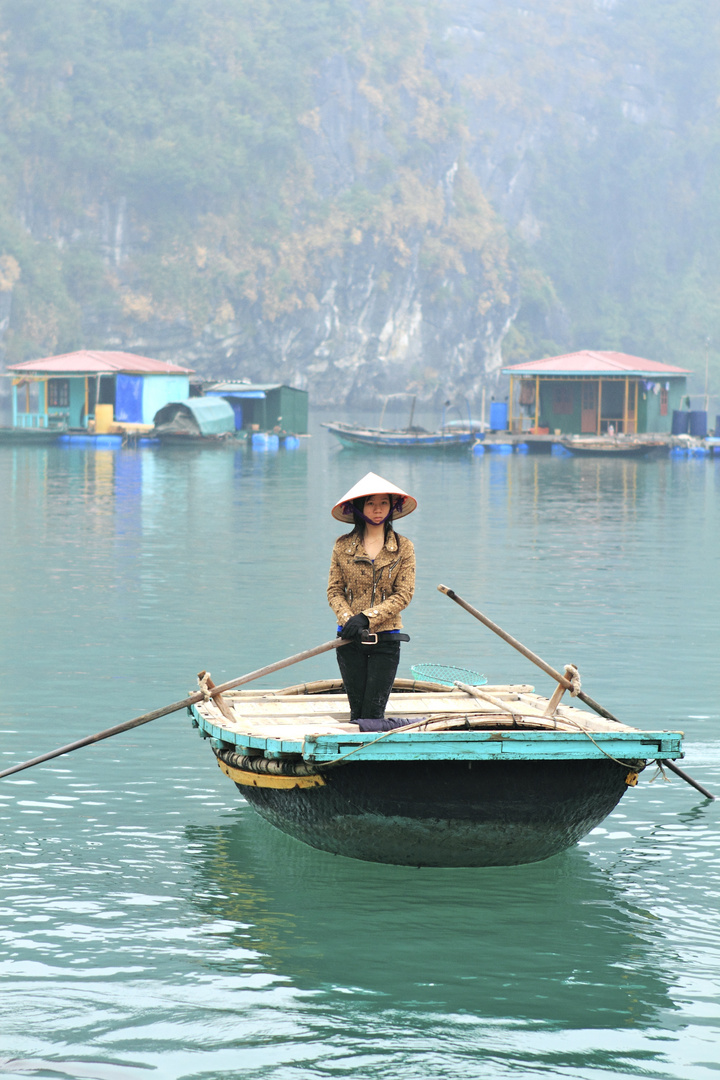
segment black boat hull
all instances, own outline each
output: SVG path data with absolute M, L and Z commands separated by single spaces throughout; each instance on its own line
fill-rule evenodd
M 295 787 L 277 787 L 271 780 L 251 779 L 242 767 L 247 760 L 230 751 L 219 751 L 218 756 L 245 799 L 272 825 L 312 847 L 360 860 L 403 865 L 454 867 L 512 865 L 540 861 L 571 847 L 607 817 L 619 801 L 634 776 L 627 766 L 611 759 L 484 761 L 389 761 L 349 763 L 314 773 L 317 783 Z M 635 762 L 638 771 L 645 762 Z

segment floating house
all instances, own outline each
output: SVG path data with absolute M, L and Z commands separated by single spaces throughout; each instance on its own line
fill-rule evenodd
M 243 429 L 264 432 L 282 431 L 297 434 L 308 434 L 308 392 L 282 384 L 253 384 L 240 381 L 226 381 L 204 386 L 205 397 L 222 397 L 231 405 L 235 414 L 235 427 L 238 431 Z
M 123 352 L 82 350 L 72 353 L 10 365 L 7 370 L 12 379 L 12 427 L 20 429 L 92 430 L 103 432 L 152 426 L 156 412 L 169 402 L 188 398 L 190 369 L 171 363 Z
M 583 350 L 579 352 L 516 364 L 501 369 L 510 379 L 507 422 L 509 431 L 526 431 L 538 434 L 614 434 L 671 433 L 673 411 L 680 409 L 681 400 L 686 394 L 687 369 L 612 351 Z

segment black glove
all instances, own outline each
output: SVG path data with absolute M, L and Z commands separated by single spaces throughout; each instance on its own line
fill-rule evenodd
M 369 629 L 369 620 L 367 616 L 362 613 L 359 613 L 350 617 L 341 630 L 340 637 L 346 640 L 358 637 L 359 638 L 363 630 Z

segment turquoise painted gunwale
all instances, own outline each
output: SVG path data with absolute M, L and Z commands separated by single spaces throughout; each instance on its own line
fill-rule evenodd
M 326 763 L 351 753 L 351 761 L 526 760 L 586 760 L 610 756 L 625 761 L 683 758 L 681 732 L 656 731 L 616 732 L 592 732 L 592 739 L 580 732 L 512 731 L 495 732 L 483 730 L 431 732 L 398 730 L 383 736 L 369 733 L 321 735 L 309 735 L 303 740 L 258 737 L 230 731 L 203 718 L 193 706 L 191 710 L 194 723 L 204 738 L 209 738 L 216 749 L 231 749 L 239 753 L 260 750 L 269 759 L 292 755 L 300 756 L 306 762 L 319 764 Z

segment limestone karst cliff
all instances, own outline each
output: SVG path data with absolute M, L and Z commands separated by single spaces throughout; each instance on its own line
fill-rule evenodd
M 0 10 L 3 155 L 0 159 L 0 329 L 6 362 L 87 345 L 128 349 L 189 363 L 204 375 L 278 379 L 309 388 L 317 403 L 371 402 L 380 394 L 410 387 L 427 399 L 460 390 L 472 398 L 483 385 L 495 386 L 501 363 L 578 347 L 618 348 L 699 369 L 720 336 L 720 266 L 712 231 L 718 212 L 718 16 L 695 0 L 525 0 L 522 7 L 491 0 L 247 0 L 215 0 L 200 7 L 181 0 L 5 0 Z

